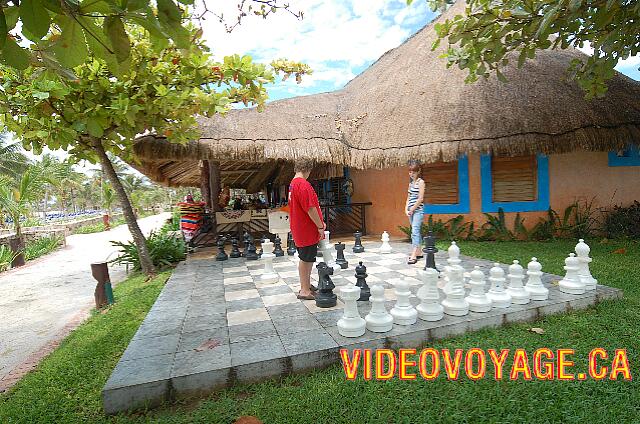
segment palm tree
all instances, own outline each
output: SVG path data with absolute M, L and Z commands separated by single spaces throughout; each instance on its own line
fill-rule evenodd
M 25 155 L 21 145 L 17 142 L 11 141 L 7 133 L 0 133 L 0 175 L 4 175 L 15 178 L 25 171 L 30 162 L 26 155 Z
M 10 216 L 13 222 L 15 234 L 11 248 L 18 255 L 14 260 L 14 266 L 19 266 L 24 265 L 24 258 L 23 253 L 24 247 L 24 243 L 20 221 L 23 216 L 27 216 L 31 210 L 32 204 L 38 200 L 41 193 L 44 182 L 41 170 L 33 166 L 26 169 L 17 180 L 13 180 L 11 185 L 9 178 L 4 177 L 6 184 L 0 184 L 0 210 Z

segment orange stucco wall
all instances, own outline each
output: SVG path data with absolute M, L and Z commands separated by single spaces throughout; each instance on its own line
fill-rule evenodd
M 594 206 L 607 208 L 615 204 L 626 205 L 635 200 L 640 200 L 640 167 L 608 167 L 606 152 L 576 152 L 568 154 L 550 155 L 549 162 L 550 206 L 560 213 L 574 201 L 594 200 Z M 408 181 L 408 173 L 404 167 L 381 170 L 350 170 L 355 189 L 352 202 L 373 202 L 372 206 L 367 208 L 367 231 L 371 234 L 380 233 L 385 230 L 396 236 L 403 235 L 398 229 L 398 225 L 407 226 L 409 221 L 403 212 Z M 469 156 L 470 214 L 465 214 L 465 220 L 475 222 L 478 226 L 486 221 L 481 209 L 481 200 L 480 155 L 474 154 Z M 545 212 L 524 212 L 520 214 L 525 220 L 525 225 L 533 226 Z M 433 217 L 444 221 L 459 214 L 440 214 Z M 516 213 L 506 213 L 508 225 L 512 226 Z

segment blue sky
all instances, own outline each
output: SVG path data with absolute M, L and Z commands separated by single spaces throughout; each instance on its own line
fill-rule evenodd
M 304 77 L 302 84 L 297 85 L 293 79 L 269 87 L 270 100 L 336 90 L 368 67 L 386 51 L 399 45 L 433 19 L 436 15 L 427 9 L 426 0 L 416 0 L 408 7 L 405 0 L 290 0 L 292 9 L 304 11 L 304 20 L 299 20 L 281 11 L 265 20 L 261 18 L 248 18 L 230 34 L 226 33 L 221 25 L 215 19 L 209 19 L 205 27 L 205 37 L 214 54 L 219 58 L 232 53 L 249 54 L 258 62 L 268 63 L 273 59 L 284 57 L 309 64 L 314 71 L 313 75 Z M 639 81 L 640 55 L 619 63 L 617 70 Z M 228 10 L 223 11 L 228 20 L 232 21 L 234 1 L 230 1 Z

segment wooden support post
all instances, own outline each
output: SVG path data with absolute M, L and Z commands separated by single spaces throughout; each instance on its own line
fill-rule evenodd
M 220 168 L 219 162 L 208 161 L 209 179 L 209 188 L 212 204 L 212 222 L 214 231 L 217 235 L 217 227 L 216 212 L 221 211 L 218 201 L 221 189 L 221 185 Z
M 202 197 L 205 202 L 207 207 L 211 210 L 213 209 L 213 201 L 210 190 L 210 185 L 209 162 L 204 160 L 201 165 L 201 177 L 200 186 Z

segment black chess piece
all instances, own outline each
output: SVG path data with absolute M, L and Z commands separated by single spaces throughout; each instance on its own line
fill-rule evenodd
M 228 259 L 228 255 L 225 251 L 225 245 L 226 239 L 223 237 L 218 237 L 217 244 L 218 252 L 216 256 L 216 261 L 224 261 Z
M 247 247 L 245 248 L 244 255 L 247 260 L 257 260 L 259 257 L 256 251 L 256 247 L 253 241 L 254 240 L 250 238 L 248 241 Z
M 287 253 L 289 256 L 293 256 L 296 253 L 297 249 L 295 245 L 295 243 L 293 239 L 292 232 L 288 233 L 287 248 Z
M 362 260 L 358 263 L 360 264 L 355 267 L 356 286 L 361 288 L 361 292 L 358 301 L 368 301 L 370 297 L 370 289 L 366 281 L 368 275 L 366 272 L 366 266 L 364 266 Z
M 436 237 L 434 236 L 432 231 L 429 231 L 426 237 L 423 238 L 423 242 L 425 246 L 422 250 L 425 253 L 426 261 L 424 269 L 431 268 L 437 270 L 435 262 L 435 255 L 438 251 L 435 244 L 436 242 Z
M 284 252 L 281 245 L 281 239 L 277 233 L 274 240 L 274 250 L 273 252 L 276 257 L 279 257 L 284 256 Z
M 318 290 L 315 295 L 315 302 L 317 307 L 326 308 L 336 306 L 337 302 L 337 296 L 332 292 L 335 286 L 330 277 L 333 273 L 333 268 L 329 267 L 325 262 L 321 262 L 316 265 L 319 277 Z
M 230 258 L 238 258 L 242 255 L 238 247 L 239 247 L 238 240 L 237 238 L 233 238 L 231 239 L 232 249 L 229 255 Z
M 341 268 L 342 269 L 347 269 L 348 267 L 348 261 L 345 259 L 344 254 L 344 250 L 346 246 L 340 242 L 338 242 L 338 243 L 334 245 L 337 253 L 336 256 L 336 264 L 338 264 Z
M 364 247 L 361 240 L 362 234 L 360 231 L 358 231 L 354 233 L 355 240 L 355 244 L 352 249 L 354 253 L 361 253 L 365 251 Z

